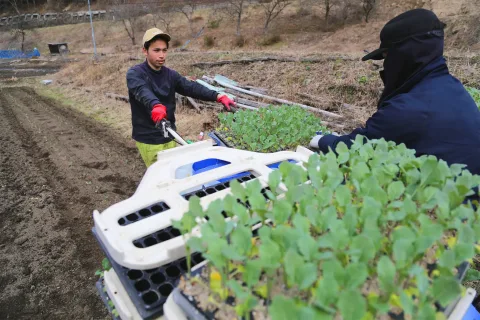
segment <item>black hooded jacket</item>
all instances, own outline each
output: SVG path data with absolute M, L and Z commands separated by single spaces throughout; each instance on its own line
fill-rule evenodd
M 330 147 L 334 151 L 340 140 L 350 146 L 356 135 L 363 135 L 370 139 L 384 138 L 398 144 L 403 143 L 409 148 L 416 150 L 416 155 L 433 155 L 449 163 L 465 164 L 472 173 L 480 175 L 480 112 L 471 97 L 460 82 L 449 73 L 443 54 L 443 36 L 424 34 L 411 37 L 404 41 L 396 44 L 390 49 L 384 62 L 384 71 L 380 72 L 385 87 L 378 104 L 378 110 L 368 119 L 364 128 L 357 128 L 350 134 L 342 136 L 326 135 L 319 140 L 319 147 L 322 152 L 328 152 Z

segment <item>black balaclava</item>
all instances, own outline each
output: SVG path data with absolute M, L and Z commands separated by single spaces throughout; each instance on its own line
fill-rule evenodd
M 379 105 L 386 99 L 394 96 L 401 87 L 407 83 L 407 81 L 415 75 L 431 62 L 440 57 L 443 56 L 444 44 L 443 34 L 439 35 L 428 33 L 429 34 L 415 35 L 403 41 L 396 43 L 388 49 L 387 56 L 384 61 L 384 70 L 380 71 L 380 75 L 383 81 L 385 87 L 383 92 L 379 101 Z

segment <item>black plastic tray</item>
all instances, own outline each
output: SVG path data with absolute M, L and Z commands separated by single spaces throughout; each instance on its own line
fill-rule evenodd
M 219 133 L 215 131 L 212 131 L 208 133 L 208 136 L 212 138 L 218 146 L 227 147 L 227 148 L 231 148 L 231 146 Z
M 255 179 L 256 177 L 255 175 L 249 172 L 244 172 L 246 173 L 242 176 L 234 178 L 232 180 L 217 184 L 209 187 L 204 188 L 182 195 L 186 200 L 189 200 L 194 195 L 200 198 L 204 197 L 222 190 L 226 189 L 230 187 L 230 182 L 233 180 L 236 180 L 241 183 Z
M 218 308 L 212 311 L 213 312 L 203 310 L 198 307 L 198 303 L 192 296 L 186 295 L 183 291 L 178 288 L 175 288 L 172 293 L 173 300 L 186 315 L 189 320 L 216 320 L 216 313 L 218 312 Z M 206 266 L 204 265 L 197 269 L 191 276 L 200 275 L 202 270 Z M 232 297 L 228 297 L 225 302 L 233 306 L 235 299 Z M 250 314 L 250 319 L 254 320 L 253 313 Z M 241 320 L 245 320 L 245 318 L 241 318 Z
M 186 295 L 183 291 L 176 287 L 172 293 L 173 301 L 180 307 L 190 320 L 215 320 L 215 315 L 218 309 L 217 309 L 212 312 L 208 312 L 203 310 L 199 308 L 196 300 L 191 296 Z M 457 275 L 456 277 L 459 282 L 462 282 L 464 278 L 469 267 L 469 263 L 465 261 L 457 267 Z M 448 317 L 458 301 L 454 301 L 446 308 L 441 308 L 437 303 L 437 311 L 442 312 Z M 405 320 L 403 313 L 397 315 L 389 313 L 390 318 L 394 320 Z M 196 270 L 195 274 L 200 274 L 205 265 Z M 435 264 L 429 265 L 430 272 L 435 268 Z M 227 299 L 226 303 L 230 303 L 233 302 Z M 252 313 L 250 319 L 254 320 Z
M 181 276 L 187 272 L 187 265 L 186 258 L 182 258 L 178 260 L 157 268 L 146 270 L 129 269 L 120 265 L 114 261 L 99 238 L 97 236 L 95 228 L 91 228 L 93 233 L 120 280 L 123 286 L 142 319 L 149 320 L 163 315 L 163 307 L 169 295 L 178 284 Z M 197 252 L 192 255 L 192 267 L 204 261 L 204 258 Z
M 171 208 L 164 202 L 160 202 L 154 204 L 150 206 L 129 214 L 119 219 L 118 222 L 119 225 L 124 226 L 137 222 L 146 218 L 160 213 L 168 210 Z
M 181 232 L 177 229 L 171 226 L 161 230 L 157 231 L 140 238 L 134 240 L 133 243 L 137 248 L 146 248 L 171 239 L 181 235 Z M 195 195 L 201 198 L 207 195 L 209 195 L 228 188 L 231 181 L 220 183 L 205 188 L 201 188 L 197 190 L 183 195 L 186 200 Z M 252 180 L 256 178 L 252 173 L 246 172 L 245 175 L 233 179 L 231 180 L 237 179 L 240 183 Z M 138 212 L 141 212 L 147 209 L 143 209 Z

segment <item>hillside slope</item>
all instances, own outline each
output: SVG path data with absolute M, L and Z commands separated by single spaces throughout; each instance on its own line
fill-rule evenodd
M 360 52 L 373 49 L 378 43 L 378 34 L 384 23 L 394 16 L 410 8 L 423 7 L 434 10 L 447 25 L 446 34 L 447 50 L 472 51 L 480 50 L 479 40 L 480 36 L 480 0 L 409 0 L 405 1 L 379 0 L 377 7 L 368 23 L 361 21 L 361 13 L 352 11 L 343 24 L 341 17 L 343 8 L 334 5 L 331 12 L 329 25 L 324 21 L 324 9 L 320 6 L 307 6 L 304 1 L 298 1 L 289 7 L 271 24 L 269 35 L 264 36 L 262 31 L 263 13 L 259 5 L 252 5 L 246 10 L 242 23 L 243 46 L 239 47 L 235 32 L 235 24 L 232 19 L 221 12 L 206 9 L 196 11 L 193 28 L 196 32 L 206 25 L 203 35 L 188 46 L 189 50 L 239 50 L 250 51 L 273 50 L 308 53 L 321 52 Z M 47 52 L 47 42 L 68 42 L 72 53 L 92 51 L 91 31 L 89 23 L 44 28 L 26 31 L 25 49 L 37 47 L 43 52 Z M 129 52 L 138 50 L 138 46 L 133 46 L 122 22 L 118 21 L 99 21 L 94 23 L 97 46 L 100 52 L 111 53 Z M 180 46 L 192 37 L 187 21 L 180 13 L 173 17 L 170 32 L 174 38 L 173 47 Z M 140 39 L 145 29 L 154 25 L 163 28 L 157 16 L 153 13 L 136 20 L 136 39 Z M 20 48 L 21 41 L 10 31 L 0 33 L 0 49 Z

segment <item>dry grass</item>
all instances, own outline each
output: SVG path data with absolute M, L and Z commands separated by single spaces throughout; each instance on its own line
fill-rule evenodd
M 356 14 L 349 17 L 345 25 L 340 21 L 341 11 L 338 6 L 333 8 L 329 26 L 325 24 L 322 6 L 315 6 L 307 9 L 297 1 L 283 12 L 269 27 L 272 34 L 281 35 L 281 40 L 269 48 L 276 50 L 307 53 L 318 52 L 360 52 L 366 49 L 370 50 L 378 46 L 379 32 L 386 21 L 395 15 L 411 7 L 409 1 L 384 0 L 368 24 L 361 22 L 361 18 Z M 480 50 L 479 40 L 480 30 L 478 26 L 479 8 L 469 0 L 453 0 L 446 2 L 442 0 L 433 0 L 425 5 L 434 9 L 448 23 L 447 34 L 447 47 L 451 49 L 456 48 Z M 91 31 L 88 23 L 50 27 L 27 31 L 26 40 L 27 49 L 38 47 L 42 53 L 48 52 L 47 42 L 68 42 L 70 50 L 75 53 L 92 51 Z M 230 50 L 240 47 L 235 39 L 235 23 L 232 23 L 232 18 L 223 14 L 221 10 L 204 9 L 196 11 L 194 29 L 198 31 L 204 26 L 206 27 L 203 35 L 215 39 L 215 49 Z M 139 46 L 132 46 L 121 21 L 96 21 L 94 25 L 98 51 L 107 54 L 126 52 L 133 53 Z M 264 19 L 261 7 L 257 5 L 251 5 L 246 9 L 242 24 L 242 34 L 246 41 L 241 43 L 247 51 L 264 50 L 263 39 L 268 39 L 271 35 L 264 36 L 259 25 Z M 183 45 L 191 36 L 186 19 L 181 15 L 174 16 L 170 32 L 173 37 L 172 44 L 174 48 Z M 136 36 L 139 43 L 144 30 L 153 27 L 155 12 L 138 19 Z M 19 47 L 19 41 L 13 38 L 11 32 L 0 32 L 0 49 Z M 192 50 L 205 50 L 202 36 L 187 47 Z M 158 27 L 165 28 L 160 22 L 156 21 Z
M 336 59 L 329 55 L 315 55 L 310 57 L 325 60 L 319 63 L 268 62 L 251 63 L 246 65 L 230 64 L 204 69 L 192 67 L 191 63 L 264 56 L 273 53 L 220 53 L 172 53 L 168 59 L 168 66 L 187 76 L 198 77 L 209 75 L 221 74 L 245 85 L 267 88 L 268 94 L 293 101 L 320 107 L 326 110 L 342 114 L 346 117 L 341 123 L 346 131 L 362 125 L 376 109 L 376 102 L 383 87 L 378 74 L 380 67 L 379 62 L 361 62 L 358 56 L 339 55 Z M 70 64 L 56 75 L 57 82 L 76 92 L 73 88 L 90 91 L 89 96 L 99 97 L 94 103 L 105 100 L 105 92 L 127 95 L 125 75 L 129 67 L 143 60 L 132 61 L 126 54 L 113 58 L 105 58 L 97 62 L 87 60 Z M 480 70 L 478 66 L 479 60 L 478 56 L 464 57 L 452 56 L 449 60 L 450 71 L 465 84 L 476 87 L 480 87 Z M 186 117 L 198 118 L 199 124 L 195 126 L 197 120 L 187 121 L 185 126 L 186 134 L 197 134 L 202 130 L 203 122 L 211 122 L 213 113 L 209 111 L 202 115 L 186 113 Z M 318 97 L 316 101 L 300 96 L 301 92 Z M 342 107 L 344 103 L 355 106 L 348 109 Z M 179 110 L 179 124 L 182 120 L 183 111 Z
M 201 131 L 205 132 L 205 129 L 211 129 L 216 121 L 216 112 L 209 110 L 203 110 L 200 114 L 190 109 L 185 109 L 185 110 L 178 112 L 177 119 L 177 123 L 176 123 L 178 131 L 184 138 L 189 139 L 196 141 L 198 136 Z
M 104 96 L 99 91 L 93 92 L 88 89 L 76 87 L 71 85 L 36 86 L 36 90 L 41 94 L 61 101 L 65 105 L 73 108 L 114 129 L 119 135 L 127 140 L 131 140 L 131 116 L 130 105 L 124 102 L 111 99 Z M 213 124 L 216 120 L 215 113 L 211 110 L 204 110 L 200 113 L 190 109 L 187 105 L 177 109 L 177 128 L 180 135 L 186 139 L 196 141 L 199 133 L 207 128 L 212 128 Z
M 350 117 L 345 124 L 349 128 L 362 124 L 375 109 L 375 101 L 380 88 L 379 78 L 376 72 L 372 70 L 372 65 L 354 61 L 341 60 L 340 58 L 334 61 L 326 61 L 322 63 L 292 63 L 262 62 L 243 66 L 233 65 L 226 65 L 203 71 L 211 75 L 221 74 L 231 78 L 243 84 L 265 88 L 269 89 L 269 95 L 278 96 L 293 101 L 309 104 L 309 100 L 304 100 L 298 93 L 305 93 L 318 97 L 322 102 L 323 109 L 346 114 L 345 110 L 339 109 L 339 102 L 351 104 L 357 106 L 354 118 Z M 359 84 L 358 80 L 359 76 L 367 76 L 369 80 L 364 84 Z
M 206 48 L 210 48 L 214 47 L 215 43 L 215 38 L 207 35 L 208 36 L 204 36 L 203 41 L 204 39 L 203 43 L 204 41 L 204 47 Z
M 65 68 L 56 74 L 55 78 L 62 84 L 69 85 L 90 90 L 95 93 L 107 93 L 107 92 L 126 95 L 126 73 L 129 67 L 133 66 L 136 62 L 130 61 L 128 57 L 118 58 L 116 59 L 106 59 L 95 62 L 91 60 L 85 60 L 70 64 Z

